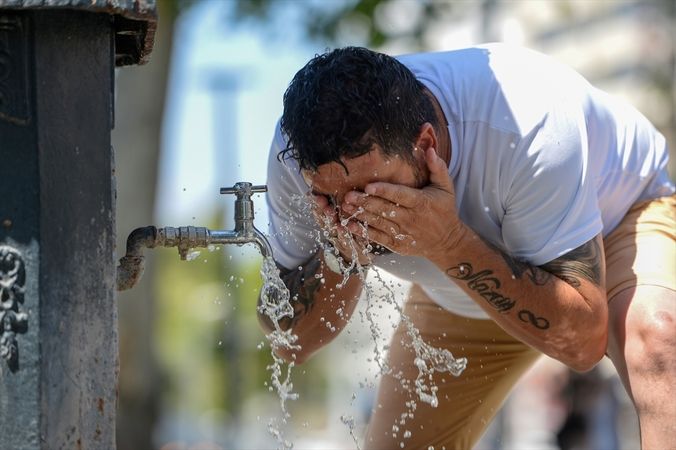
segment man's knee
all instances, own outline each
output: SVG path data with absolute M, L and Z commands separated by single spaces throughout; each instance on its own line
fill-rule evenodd
M 638 292 L 641 296 L 634 299 L 625 316 L 625 355 L 628 371 L 636 373 L 641 373 L 651 377 L 658 377 L 666 375 L 676 378 L 676 354 L 674 350 L 676 343 L 676 292 L 658 288 L 648 289 L 643 288 Z

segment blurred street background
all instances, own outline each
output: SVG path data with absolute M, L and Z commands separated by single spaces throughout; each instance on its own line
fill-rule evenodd
M 282 107 L 282 96 L 294 73 L 316 54 L 337 46 L 362 45 L 391 54 L 452 49 L 500 40 L 537 49 L 572 66 L 600 88 L 629 100 L 659 128 L 673 148 L 676 144 L 676 2 L 672 0 L 466 0 L 158 0 L 159 22 L 154 51 L 147 66 L 117 69 L 114 142 L 117 185 L 117 254 L 121 257 L 128 232 L 143 225 L 179 226 L 192 225 L 231 230 L 234 199 L 219 194 L 219 188 L 242 180 L 264 185 L 269 144 Z M 118 439 L 119 450 L 275 449 L 279 444 L 268 431 L 268 422 L 281 416 L 278 395 L 268 390 L 270 352 L 257 322 L 255 311 L 262 258 L 253 247 L 228 247 L 203 252 L 191 261 L 181 261 L 174 249 L 153 250 L 144 276 L 136 289 L 119 294 L 120 357 Z M 479 445 L 482 449 L 553 449 L 638 450 L 638 427 L 629 401 L 607 359 L 588 375 L 573 374 L 553 360 L 543 360 L 520 384 Z M 300 399 L 286 403 L 292 416 L 282 430 L 295 449 L 357 449 L 345 418 L 354 418 L 356 442 L 361 440 L 373 398 L 378 369 L 373 360 L 373 342 L 360 310 L 342 336 L 303 366 L 293 368 L 292 381 Z M 398 319 L 391 305 L 376 308 L 381 330 L 392 330 Z M 400 301 L 407 286 L 384 273 L 380 290 L 391 290 Z M 254 195 L 257 228 L 267 230 L 264 195 Z

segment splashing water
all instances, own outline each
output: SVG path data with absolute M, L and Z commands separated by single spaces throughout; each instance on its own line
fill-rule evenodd
M 422 340 L 418 329 L 414 327 L 409 318 L 402 314 L 402 320 L 404 320 L 407 327 L 407 333 L 411 340 L 413 348 L 416 354 L 414 362 L 418 369 L 418 375 L 415 381 L 415 391 L 421 401 L 429 404 L 435 408 L 438 406 L 438 399 L 435 393 L 439 390 L 432 380 L 433 373 L 437 372 L 441 373 L 448 372 L 457 377 L 463 372 L 466 367 L 467 362 L 466 358 L 455 359 L 450 351 L 433 347 Z M 430 381 L 430 385 L 425 384 L 425 379 Z
M 285 425 L 290 416 L 286 408 L 286 400 L 297 400 L 298 394 L 293 392 L 293 385 L 291 381 L 291 372 L 296 363 L 290 362 L 286 367 L 286 371 L 282 370 L 286 362 L 277 353 L 279 349 L 297 350 L 301 347 L 295 344 L 297 337 L 291 330 L 282 330 L 277 322 L 286 317 L 292 318 L 295 312 L 289 301 L 290 295 L 288 290 L 279 276 L 279 271 L 272 257 L 266 257 L 263 262 L 260 273 L 263 280 L 263 286 L 261 290 L 261 302 L 257 310 L 269 318 L 275 329 L 267 335 L 273 361 L 267 368 L 271 373 L 271 383 L 270 390 L 275 390 L 279 397 L 282 414 L 281 425 Z M 268 429 L 283 449 L 290 449 L 293 445 L 285 439 L 276 420 L 271 419 L 268 424 Z
M 365 284 L 366 302 L 366 316 L 374 344 L 375 360 L 380 369 L 380 375 L 389 375 L 400 381 L 401 388 L 408 392 L 410 400 L 405 403 L 405 409 L 395 423 L 396 428 L 393 428 L 393 438 L 399 434 L 399 429 L 405 425 L 409 419 L 413 419 L 417 406 L 416 398 L 434 408 L 438 407 L 439 401 L 437 395 L 438 388 L 433 378 L 434 374 L 447 372 L 455 376 L 460 376 L 466 367 L 467 358 L 456 358 L 446 349 L 434 347 L 423 340 L 413 322 L 404 312 L 402 306 L 396 302 L 394 290 L 386 282 L 378 272 L 374 272 L 373 283 L 382 287 L 384 294 L 378 295 L 373 285 Z M 393 373 L 384 359 L 384 349 L 378 347 L 378 339 L 382 334 L 373 316 L 370 312 L 376 302 L 385 302 L 391 305 L 399 315 L 409 341 L 405 345 L 413 350 L 415 354 L 414 360 L 418 373 L 415 380 L 407 379 L 401 372 Z M 405 438 L 410 437 L 410 431 Z
M 192 261 L 196 259 L 200 256 L 201 252 L 202 251 L 196 250 L 195 250 L 188 252 L 186 255 L 186 260 L 188 261 Z
M 341 415 L 340 418 L 341 422 L 348 427 L 350 435 L 352 438 L 356 446 L 357 450 L 360 450 L 359 442 L 354 432 L 355 426 L 355 420 L 353 416 L 349 415 Z
M 411 396 L 414 392 L 419 400 L 435 408 L 440 404 L 437 395 L 438 388 L 433 378 L 434 373 L 449 373 L 455 376 L 460 376 L 467 364 L 467 358 L 455 358 L 449 350 L 435 347 L 425 342 L 420 335 L 420 332 L 396 301 L 394 289 L 390 287 L 378 272 L 374 272 L 373 282 L 382 287 L 384 294 L 378 295 L 375 286 L 365 282 L 365 270 L 359 266 L 359 273 L 364 283 L 364 288 L 366 305 L 365 314 L 373 343 L 374 360 L 380 369 L 380 375 L 391 375 L 400 380 L 403 389 L 407 390 Z M 386 346 L 380 346 L 378 340 L 383 334 L 376 321 L 373 309 L 376 304 L 384 302 L 394 307 L 400 317 L 410 341 L 407 345 L 414 351 L 415 355 L 414 363 L 419 371 L 415 380 L 408 380 L 400 373 L 392 373 L 385 360 L 385 354 Z M 413 418 L 417 404 L 413 399 L 406 403 L 406 410 L 402 413 L 398 422 L 402 426 L 406 424 L 407 420 Z M 352 249 L 353 261 L 350 268 L 354 266 L 358 252 L 356 244 L 351 237 L 347 239 Z M 363 231 L 362 235 L 368 243 L 367 224 L 362 224 Z M 404 438 L 410 438 L 412 432 L 407 430 L 404 434 Z M 370 247 L 364 251 L 371 251 Z
M 402 412 L 399 420 L 393 426 L 393 435 L 401 432 L 404 439 L 410 439 L 412 431 L 402 429 L 408 419 L 412 419 L 417 406 L 415 398 L 436 408 L 439 403 L 436 393 L 438 389 L 433 378 L 434 373 L 448 373 L 459 377 L 467 365 L 467 358 L 455 358 L 448 349 L 437 348 L 425 342 L 412 321 L 404 312 L 402 306 L 397 303 L 394 288 L 390 287 L 376 270 L 372 278 L 374 285 L 366 282 L 366 269 L 359 264 L 359 252 L 366 254 L 373 251 L 371 244 L 360 250 L 352 235 L 348 232 L 325 226 L 322 230 L 314 233 L 312 237 L 318 246 L 324 246 L 325 242 L 331 241 L 342 232 L 341 238 L 348 243 L 351 251 L 350 263 L 344 263 L 342 258 L 338 258 L 344 277 L 337 287 L 341 287 L 349 280 L 349 273 L 355 269 L 364 283 L 365 315 L 373 343 L 374 361 L 378 366 L 380 375 L 391 375 L 400 381 L 402 388 L 408 391 L 411 398 L 405 405 L 406 410 Z M 384 334 L 376 322 L 374 308 L 381 303 L 392 305 L 399 315 L 410 341 L 406 345 L 414 351 L 415 355 L 414 363 L 419 371 L 415 380 L 408 380 L 400 373 L 392 373 L 385 360 L 387 345 L 380 345 L 378 341 Z M 293 317 L 293 310 L 288 301 L 289 294 L 279 276 L 271 259 L 268 268 L 261 271 L 265 281 L 265 286 L 269 286 L 275 292 L 282 292 L 283 301 L 269 303 L 264 301 L 264 313 L 272 318 L 278 318 L 273 323 L 285 316 Z M 296 336 L 277 328 L 269 337 L 271 345 L 282 345 L 288 348 L 294 348 Z M 284 401 L 291 392 L 288 388 L 293 386 L 289 381 L 291 362 L 286 378 L 275 387 L 279 392 L 283 410 L 287 419 Z M 313 212 L 305 196 L 299 196 L 293 200 L 301 205 L 299 217 Z M 352 416 L 342 415 L 341 420 L 348 428 L 352 437 L 359 448 L 354 432 L 355 422 Z M 273 385 L 281 376 L 281 365 L 282 361 L 275 361 L 273 372 Z M 361 228 L 361 237 L 368 243 L 368 224 L 355 221 Z M 358 210 L 355 214 L 339 222 L 344 227 L 351 220 L 363 211 Z M 289 235 L 293 225 L 293 216 L 288 225 Z M 383 294 L 378 294 L 376 287 L 382 287 Z M 396 239 L 401 240 L 408 236 L 396 235 Z M 276 278 L 270 277 L 268 273 L 277 274 Z M 329 218 L 325 225 L 330 225 Z M 337 256 L 337 250 L 333 249 Z

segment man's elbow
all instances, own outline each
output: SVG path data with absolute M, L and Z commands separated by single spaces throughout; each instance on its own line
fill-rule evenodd
M 608 340 L 608 319 L 607 300 L 604 293 L 601 293 L 592 300 L 585 300 L 589 307 L 588 314 L 586 316 L 580 315 L 586 318 L 575 324 L 570 324 L 575 330 L 573 338 L 567 347 L 567 352 L 568 360 L 563 362 L 577 372 L 583 373 L 592 370 L 605 355 L 607 350 Z
M 588 372 L 594 368 L 602 358 L 603 358 L 604 354 L 595 354 L 585 353 L 574 358 L 566 362 L 566 365 L 572 369 L 577 372 L 582 373 Z
M 607 347 L 607 332 L 603 331 L 597 338 L 587 339 L 567 352 L 567 357 L 562 362 L 577 372 L 583 373 L 592 370 L 605 355 Z

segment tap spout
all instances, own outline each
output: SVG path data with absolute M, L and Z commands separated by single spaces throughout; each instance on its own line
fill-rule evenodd
M 245 230 L 207 230 L 208 234 L 207 240 L 210 245 L 221 245 L 234 244 L 241 245 L 249 243 L 252 243 L 257 245 L 263 257 L 272 257 L 272 249 L 266 237 L 259 230 L 254 227 L 250 228 Z
M 256 230 L 255 238 L 255 242 L 258 246 L 261 253 L 264 258 L 273 258 L 273 253 L 272 248 L 267 239 L 264 235 L 257 230 Z
M 253 243 L 257 245 L 264 258 L 273 257 L 272 249 L 266 237 L 253 225 L 254 217 L 254 207 L 251 197 L 254 193 L 267 192 L 267 187 L 263 185 L 255 186 L 247 182 L 238 182 L 233 187 L 221 188 L 221 194 L 236 194 L 235 207 L 235 228 L 231 230 L 210 230 L 204 227 L 189 226 L 176 228 L 172 227 L 157 228 L 153 226 L 138 228 L 129 235 L 127 242 L 126 255 L 120 259 L 117 271 L 117 291 L 129 289 L 137 283 L 144 271 L 144 262 L 143 249 L 161 246 L 168 247 L 177 247 L 182 260 L 187 259 L 187 254 L 191 249 L 208 247 L 209 245 L 226 244 L 234 244 L 241 245 L 249 243 Z

